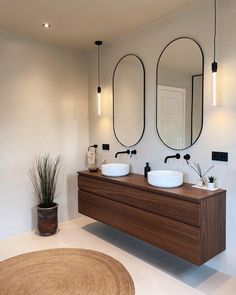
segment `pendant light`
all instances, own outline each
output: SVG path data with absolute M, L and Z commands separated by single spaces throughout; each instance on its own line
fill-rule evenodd
M 217 12 L 216 4 L 216 0 L 214 0 L 214 60 L 212 64 L 212 98 L 212 106 L 217 106 L 218 101 L 217 100 L 217 71 L 218 65 L 216 61 L 215 62 L 216 52 L 216 10 Z
M 95 45 L 97 45 L 98 49 L 98 58 L 97 56 L 98 62 L 98 84 L 97 88 L 98 104 L 98 115 L 101 115 L 101 93 L 100 78 L 100 52 L 99 48 L 102 44 L 102 41 L 95 41 Z

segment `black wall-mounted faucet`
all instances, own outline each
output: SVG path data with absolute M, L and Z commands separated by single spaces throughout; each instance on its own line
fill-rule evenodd
M 181 157 L 179 153 L 178 153 L 175 155 L 165 157 L 164 163 L 167 163 L 167 160 L 171 158 L 181 159 L 179 158 Z
M 115 157 L 116 159 L 119 154 L 130 154 L 130 150 L 128 149 L 129 150 L 117 152 L 115 155 Z
M 136 155 L 137 154 L 137 150 L 132 150 L 130 156 L 131 159 L 132 155 Z
M 183 157 L 186 161 L 189 166 L 189 162 L 188 161 L 190 160 L 191 156 L 189 154 L 185 154 Z

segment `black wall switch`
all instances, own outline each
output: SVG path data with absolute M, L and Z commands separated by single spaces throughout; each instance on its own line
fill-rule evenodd
M 228 152 L 220 152 L 212 151 L 212 160 L 217 161 L 221 161 L 228 162 Z
M 108 144 L 102 144 L 102 150 L 110 150 L 110 145 Z

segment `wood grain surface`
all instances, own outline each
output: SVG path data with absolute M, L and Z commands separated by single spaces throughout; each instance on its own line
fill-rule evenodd
M 101 176 L 101 172 L 79 172 L 78 181 L 79 189 L 78 194 L 79 212 L 116 228 L 143 240 L 160 248 L 190 261 L 195 264 L 200 265 L 207 261 L 219 253 L 225 250 L 226 204 L 226 191 L 221 189 L 214 192 L 193 188 L 191 184 L 185 184 L 181 187 L 170 189 L 155 188 L 150 186 L 142 175 L 133 174 L 123 177 L 118 177 L 114 178 Z

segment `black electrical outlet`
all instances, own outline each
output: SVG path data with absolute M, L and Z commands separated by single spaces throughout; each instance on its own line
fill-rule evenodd
M 217 161 L 221 161 L 228 162 L 228 152 L 220 152 L 212 151 L 212 160 Z
M 102 144 L 102 150 L 110 150 L 110 145 L 108 144 Z

